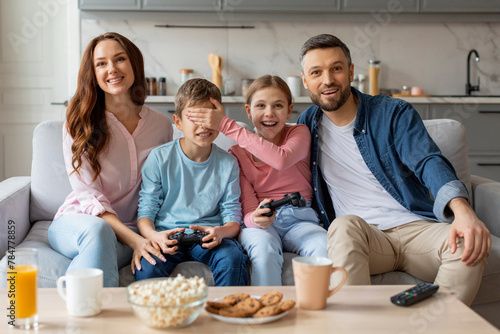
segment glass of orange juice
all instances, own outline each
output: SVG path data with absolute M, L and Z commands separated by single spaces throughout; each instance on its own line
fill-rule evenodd
M 37 300 L 37 285 L 38 257 L 37 250 L 30 248 L 18 248 L 7 251 L 8 266 L 7 275 L 7 289 L 9 302 L 8 307 L 8 319 L 9 325 L 22 329 L 30 329 L 38 327 Z

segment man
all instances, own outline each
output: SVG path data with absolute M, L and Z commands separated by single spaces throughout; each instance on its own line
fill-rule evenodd
M 335 36 L 323 34 L 311 38 L 303 45 L 300 58 L 303 82 L 314 104 L 302 113 L 297 121 L 310 127 L 312 138 L 311 164 L 317 209 L 328 232 L 328 254 L 336 266 L 343 266 L 348 272 L 347 284 L 370 284 L 370 275 L 397 270 L 406 272 L 425 281 L 432 281 L 450 291 L 469 306 L 478 290 L 491 242 L 490 233 L 469 206 L 467 190 L 457 178 L 452 166 L 429 136 L 418 114 L 410 104 L 402 100 L 363 94 L 350 87 L 354 71 L 349 48 Z M 435 199 L 429 197 L 429 189 Z

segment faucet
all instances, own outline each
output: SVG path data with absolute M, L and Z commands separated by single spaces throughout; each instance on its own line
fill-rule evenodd
M 478 82 L 477 86 L 472 86 L 470 82 L 470 59 L 472 54 L 475 53 L 476 56 L 475 59 L 476 62 L 479 62 L 480 59 L 478 53 L 475 49 L 471 49 L 468 55 L 467 62 L 467 76 L 466 91 L 466 95 L 470 96 L 472 91 L 479 91 L 480 89 L 480 79 L 478 76 Z

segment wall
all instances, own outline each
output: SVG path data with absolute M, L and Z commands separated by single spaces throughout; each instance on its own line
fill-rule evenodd
M 480 54 L 480 63 L 471 62 L 471 83 L 477 84 L 477 75 L 481 76 L 481 94 L 500 94 L 500 23 L 484 23 L 394 22 L 387 18 L 373 16 L 362 22 L 280 22 L 226 22 L 230 25 L 253 25 L 256 29 L 208 29 L 154 28 L 155 24 L 184 24 L 221 25 L 221 20 L 212 22 L 159 20 L 156 16 L 150 20 L 142 16 L 138 19 L 104 19 L 84 18 L 81 23 L 82 51 L 93 37 L 108 30 L 124 34 L 140 47 L 145 57 L 147 76 L 167 76 L 168 95 L 174 95 L 178 87 L 179 68 L 193 68 L 198 76 L 212 78 L 207 55 L 212 52 L 221 55 L 223 59 L 223 75 L 225 79 L 232 77 L 240 93 L 240 79 L 253 78 L 269 73 L 282 76 L 299 75 L 298 55 L 302 44 L 311 36 L 322 33 L 330 33 L 338 36 L 348 45 L 351 51 L 356 73 L 367 73 L 368 60 L 374 58 L 381 60 L 381 87 L 401 89 L 403 85 L 423 87 L 426 94 L 465 94 L 466 62 L 469 50 L 475 48 Z

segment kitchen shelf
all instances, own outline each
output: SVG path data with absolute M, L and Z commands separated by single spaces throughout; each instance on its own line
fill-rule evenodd
M 155 103 L 174 103 L 176 97 L 172 96 L 148 96 L 146 99 L 146 103 L 154 104 Z M 227 104 L 245 104 L 245 96 L 222 96 L 222 103 Z M 311 104 L 310 96 L 301 96 L 294 99 L 294 103 L 306 103 Z
M 468 97 L 413 97 L 409 96 L 409 97 L 400 98 L 413 104 L 455 104 L 453 103 L 462 104 L 500 104 L 500 97 L 481 97 L 483 96 L 475 97 L 474 96 Z M 174 96 L 148 96 L 145 103 L 174 103 Z M 241 96 L 222 96 L 222 103 L 227 104 L 245 104 L 245 97 Z M 312 104 L 309 96 L 302 96 L 294 98 L 294 104 Z

